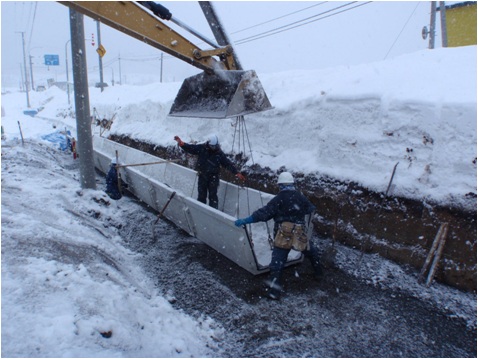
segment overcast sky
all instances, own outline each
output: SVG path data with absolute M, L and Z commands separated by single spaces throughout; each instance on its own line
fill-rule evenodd
M 237 53 L 244 69 L 255 69 L 258 74 L 285 71 L 296 69 L 316 69 L 377 61 L 428 48 L 428 40 L 422 40 L 422 27 L 430 25 L 430 2 L 369 2 L 251 1 L 220 1 L 213 3 L 225 28 L 234 44 Z M 22 31 L 24 35 L 29 72 L 28 56 L 31 55 L 35 86 L 49 78 L 59 81 L 66 81 L 65 48 L 68 53 L 69 67 L 71 72 L 69 8 L 57 2 L 21 2 L 1 1 L 2 86 L 19 86 L 23 66 Z M 122 81 L 128 83 L 140 73 L 144 74 L 144 82 L 159 80 L 161 51 L 101 24 L 101 41 L 107 52 L 103 59 L 105 81 L 110 83 L 113 78 L 118 82 L 121 67 Z M 174 17 L 185 23 L 210 39 L 214 37 L 197 2 L 183 1 L 160 2 L 171 11 Z M 86 16 L 84 20 L 89 78 L 90 82 L 99 80 L 98 56 L 95 51 L 98 44 L 96 22 Z M 196 74 L 199 70 L 165 53 L 163 64 L 163 81 L 182 81 L 185 77 Z M 60 65 L 47 67 L 43 64 L 45 54 L 59 54 Z M 191 35 L 189 39 L 204 49 L 210 47 Z M 442 46 L 438 30 L 436 47 Z M 91 46 L 92 35 L 95 39 L 95 46 Z M 176 25 L 167 22 L 172 28 L 177 29 Z M 250 38 L 260 34 L 264 36 Z

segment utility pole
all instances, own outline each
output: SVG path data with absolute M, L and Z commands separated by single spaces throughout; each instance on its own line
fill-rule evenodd
M 160 74 L 160 83 L 164 82 L 163 81 L 163 52 L 161 52 L 161 59 Z
M 448 47 L 447 35 L 446 16 L 446 11 L 445 4 L 444 0 L 439 2 L 440 8 L 441 27 L 442 43 L 442 47 L 446 48 L 447 47 Z
M 121 64 L 121 58 L 119 53 L 118 57 L 119 63 L 119 84 L 122 85 L 122 79 Z
M 430 37 L 429 42 L 429 49 L 434 49 L 435 45 L 435 39 L 436 19 L 436 1 L 431 1 L 431 6 L 430 25 L 430 29 L 429 33 Z
M 24 85 L 24 76 L 23 72 L 22 65 L 23 64 L 19 63 L 20 67 L 21 80 L 20 85 L 20 90 L 23 91 L 24 87 L 23 89 Z
M 22 35 L 22 45 L 23 49 L 24 65 L 24 70 L 25 78 L 24 76 L 25 81 L 26 93 L 27 103 L 27 107 L 30 108 L 29 89 L 28 76 L 27 71 L 26 58 L 25 45 L 24 36 L 24 32 L 20 32 Z
M 103 69 L 102 58 L 101 54 L 98 54 L 99 58 L 99 62 L 100 78 L 100 82 L 101 92 L 103 92 L 104 88 L 103 83 L 104 85 L 103 76 Z M 100 26 L 100 22 L 98 19 L 97 24 L 97 31 L 98 43 L 98 47 L 101 47 L 101 41 Z
M 80 179 L 81 187 L 85 189 L 96 189 L 96 177 L 94 164 L 92 135 L 91 126 L 89 97 L 88 86 L 87 69 L 85 45 L 83 15 L 71 8 L 69 9 L 70 19 L 71 43 L 73 70 L 76 120 L 78 141 L 78 150 L 80 166 Z
M 35 91 L 35 89 L 33 77 L 32 59 L 33 56 L 29 55 L 30 74 L 31 78 L 31 83 L 32 91 Z
M 70 41 L 71 43 L 71 39 L 65 43 L 65 56 L 66 74 L 66 80 L 67 84 L 66 84 L 68 100 L 68 105 L 70 105 L 70 95 L 69 76 L 68 61 L 68 57 L 67 46 Z

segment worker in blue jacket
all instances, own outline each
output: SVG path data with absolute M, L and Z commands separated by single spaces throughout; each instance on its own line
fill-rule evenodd
M 219 174 L 221 166 L 225 168 L 234 174 L 244 182 L 246 178 L 237 170 L 233 163 L 229 160 L 220 147 L 218 137 L 214 134 L 209 136 L 208 140 L 201 144 L 191 144 L 185 143 L 177 136 L 174 137 L 180 148 L 187 152 L 198 156 L 197 166 L 198 176 L 198 201 L 205 203 L 207 198 L 209 199 L 209 206 L 218 209 L 218 197 L 217 193 L 220 179 Z
M 258 222 L 266 222 L 272 218 L 274 221 L 274 244 L 270 266 L 270 279 L 267 283 L 269 288 L 268 293 L 268 297 L 272 299 L 279 299 L 282 291 L 281 282 L 282 272 L 291 249 L 302 251 L 311 261 L 315 278 L 319 280 L 322 275 L 322 269 L 320 263 L 318 249 L 312 241 L 308 241 L 305 231 L 305 215 L 312 215 L 316 208 L 303 194 L 296 190 L 293 177 L 289 172 L 282 172 L 278 178 L 278 184 L 280 192 L 265 206 L 257 210 L 250 216 L 246 218 L 236 220 L 235 225 L 239 227 L 248 224 Z
M 115 158 L 113 158 L 112 162 L 111 160 L 111 165 L 106 177 L 106 191 L 105 191 L 111 199 L 118 200 L 122 198 L 122 194 L 120 190 L 118 181 L 117 162 Z

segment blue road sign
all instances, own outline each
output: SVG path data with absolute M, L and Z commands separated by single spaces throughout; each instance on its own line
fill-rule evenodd
M 50 66 L 58 66 L 59 64 L 59 55 L 44 55 L 44 59 L 45 65 Z

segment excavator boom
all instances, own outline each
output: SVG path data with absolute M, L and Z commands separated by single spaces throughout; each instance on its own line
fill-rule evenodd
M 150 11 L 158 6 L 163 9 L 161 5 L 151 2 L 107 1 L 59 1 L 64 5 L 148 44 L 160 50 L 186 62 L 204 71 L 198 75 L 186 79 L 183 84 L 175 100 L 170 112 L 170 116 L 185 117 L 223 118 L 243 115 L 266 110 L 272 107 L 257 76 L 254 71 L 243 71 L 239 69 L 240 65 L 236 64 L 232 47 L 227 45 L 209 50 L 200 48 L 168 26 Z
M 162 51 L 180 59 L 202 70 L 211 71 L 216 68 L 236 70 L 234 63 L 228 62 L 230 68 L 227 67 L 225 62 L 221 63 L 213 58 L 208 56 L 198 58 L 193 54 L 203 52 L 197 46 L 169 27 L 155 16 L 134 2 L 128 1 L 60 1 L 60 3 L 73 9 L 89 17 L 148 44 Z M 226 56 L 227 51 L 224 47 L 223 52 Z

